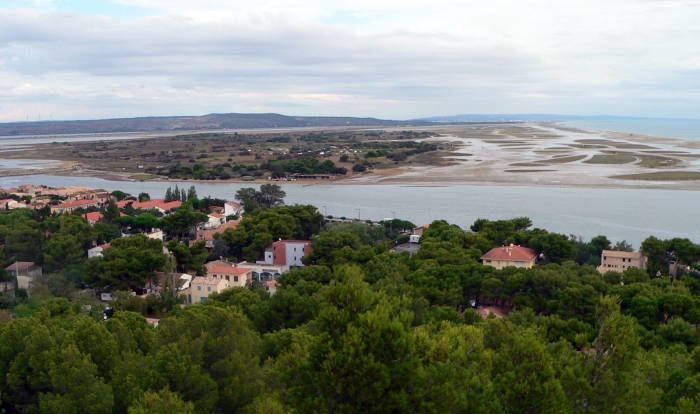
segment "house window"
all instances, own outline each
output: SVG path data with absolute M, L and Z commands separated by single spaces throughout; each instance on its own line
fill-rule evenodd
M 234 276 L 234 282 L 238 282 L 238 276 Z
M 296 252 L 297 251 L 295 246 L 294 251 Z
M 276 259 L 276 255 L 275 254 L 274 259 Z
M 207 288 L 207 291 L 211 292 L 209 291 L 211 291 L 211 287 L 209 285 Z
M 200 300 L 202 302 L 203 302 L 208 298 L 206 297 L 201 297 Z
M 201 291 L 201 286 L 198 286 L 197 289 L 199 291 Z
M 230 276 L 227 275 L 226 278 L 227 282 L 228 281 L 230 280 Z

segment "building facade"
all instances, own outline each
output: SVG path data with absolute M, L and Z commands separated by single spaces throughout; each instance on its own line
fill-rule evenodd
M 225 279 L 220 279 L 207 276 L 208 277 L 195 277 L 191 282 L 189 292 L 186 294 L 188 303 L 195 303 L 204 302 L 212 294 L 221 292 L 230 287 L 229 282 Z
M 643 269 L 646 269 L 647 258 L 642 253 L 636 252 L 630 252 L 607 250 L 603 250 L 601 254 L 601 265 L 597 268 L 600 273 L 604 273 L 608 271 L 613 271 L 622 272 L 631 267 Z
M 302 262 L 302 258 L 307 257 L 311 251 L 310 242 L 302 240 L 279 240 L 265 250 L 264 263 L 268 264 L 285 265 L 292 267 L 300 267 L 305 265 Z

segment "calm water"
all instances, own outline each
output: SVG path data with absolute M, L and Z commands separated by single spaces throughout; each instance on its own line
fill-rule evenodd
M 690 119 L 642 119 L 626 120 L 597 120 L 567 121 L 561 123 L 566 125 L 576 127 L 588 129 L 634 133 L 663 137 L 693 140 L 700 140 L 700 120 Z
M 614 242 L 625 239 L 637 246 L 650 234 L 661 238 L 684 237 L 694 240 L 700 228 L 700 216 L 696 213 L 700 202 L 700 192 L 689 191 L 534 187 L 512 186 L 461 186 L 439 187 L 366 185 L 316 185 L 305 187 L 301 185 L 283 184 L 287 203 L 311 204 L 333 216 L 358 217 L 365 219 L 379 219 L 392 217 L 392 210 L 399 217 L 421 225 L 436 219 L 443 219 L 466 228 L 478 218 L 505 219 L 520 216 L 530 216 L 535 226 L 560 233 L 580 235 L 587 239 L 603 233 Z M 166 188 L 177 183 L 147 182 L 115 182 L 92 178 L 64 177 L 35 175 L 31 176 L 0 178 L 0 186 L 7 188 L 24 183 L 49 185 L 53 187 L 79 185 L 102 188 L 112 191 L 117 189 L 133 194 L 145 191 L 153 197 L 163 197 Z M 178 183 L 180 187 L 195 184 L 198 195 L 232 199 L 240 187 L 259 186 L 262 182 L 245 184 L 186 182 Z

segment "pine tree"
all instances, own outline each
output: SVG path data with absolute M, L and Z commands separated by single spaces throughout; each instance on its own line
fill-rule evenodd
M 166 191 L 164 198 L 165 203 L 166 202 L 170 202 L 173 201 L 173 196 L 171 188 L 169 187 Z
M 196 199 L 197 199 L 197 195 L 196 190 L 194 185 L 189 188 L 187 196 L 187 200 Z M 184 199 L 183 201 L 185 201 Z

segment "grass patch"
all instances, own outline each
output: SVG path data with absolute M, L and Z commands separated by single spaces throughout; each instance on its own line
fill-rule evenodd
M 129 177 L 129 179 L 140 180 L 149 180 L 154 178 L 154 176 L 149 174 L 134 174 Z
M 643 167 L 654 168 L 672 167 L 677 165 L 681 163 L 681 161 L 677 159 L 673 158 L 657 156 L 648 155 L 644 154 L 640 154 L 636 156 L 640 159 L 640 163 L 635 164 Z
M 677 181 L 700 180 L 700 172 L 684 172 L 675 171 L 671 172 L 663 172 L 645 173 L 613 176 L 609 177 L 613 179 L 634 180 L 657 181 Z
M 568 154 L 572 153 L 568 150 L 536 150 L 538 151 L 534 151 L 534 153 L 543 155 L 560 154 Z
M 567 144 L 569 147 L 576 148 L 596 149 L 609 148 L 608 146 L 596 144 Z
M 546 167 L 546 165 L 545 164 L 531 163 L 512 163 L 514 164 L 509 164 L 509 166 L 514 167 Z
M 555 172 L 556 170 L 547 169 L 531 170 L 527 170 L 515 169 L 513 170 L 505 170 L 505 172 L 510 173 L 530 173 L 549 172 Z
M 569 163 L 581 160 L 587 157 L 587 155 L 579 155 L 575 156 L 559 156 L 556 158 L 552 158 L 548 160 L 544 160 L 540 162 L 548 164 L 560 164 Z
M 637 157 L 631 155 L 621 154 L 617 154 L 615 155 L 594 155 L 591 159 L 584 161 L 584 163 L 595 164 L 626 164 L 637 161 Z
M 614 148 L 623 149 L 640 149 L 642 150 L 647 149 L 654 149 L 657 147 L 647 146 L 649 145 L 638 144 L 623 142 L 614 142 L 609 145 L 616 147 Z

